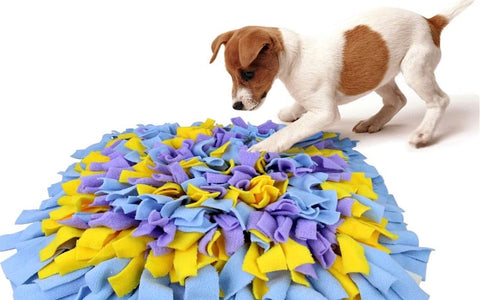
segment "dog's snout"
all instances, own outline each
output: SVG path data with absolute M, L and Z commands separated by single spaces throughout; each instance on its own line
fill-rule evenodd
M 238 110 L 243 110 L 244 108 L 244 104 L 240 101 L 236 102 L 233 105 L 233 109 Z

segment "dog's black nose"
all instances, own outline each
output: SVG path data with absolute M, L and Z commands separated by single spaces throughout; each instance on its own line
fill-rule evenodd
M 240 102 L 235 102 L 233 105 L 233 109 L 238 110 L 243 110 L 244 106 L 242 102 L 238 101 Z

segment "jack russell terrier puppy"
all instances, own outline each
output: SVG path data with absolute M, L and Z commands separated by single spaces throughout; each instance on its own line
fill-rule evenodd
M 449 102 L 449 97 L 439 87 L 433 74 L 441 56 L 440 45 L 440 32 L 453 18 L 471 4 L 474 0 L 465 0 L 433 17 L 428 19 L 416 13 L 396 8 L 381 8 L 362 15 L 347 24 L 337 32 L 327 38 L 313 38 L 304 36 L 286 29 L 251 26 L 223 33 L 213 41 L 211 64 L 215 59 L 222 44 L 226 46 L 224 51 L 226 68 L 233 81 L 233 108 L 237 110 L 254 110 L 262 104 L 275 79 L 279 78 L 285 85 L 295 102 L 292 106 L 281 110 L 278 115 L 280 120 L 291 123 L 265 140 L 251 147 L 250 151 L 280 152 L 286 150 L 298 142 L 318 132 L 328 125 L 339 119 L 338 105 L 348 103 L 374 91 L 383 98 L 383 106 L 378 113 L 366 120 L 360 121 L 352 130 L 358 133 L 379 131 L 406 103 L 406 98 L 395 83 L 394 77 L 401 71 L 407 83 L 426 103 L 427 110 L 421 123 L 410 137 L 410 143 L 417 147 L 428 145 L 432 140 L 435 129 Z

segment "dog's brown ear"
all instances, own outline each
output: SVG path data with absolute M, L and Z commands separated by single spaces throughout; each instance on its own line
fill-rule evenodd
M 266 30 L 254 30 L 240 39 L 239 42 L 239 58 L 242 68 L 247 68 L 258 56 L 263 50 L 267 50 L 272 48 L 274 42 L 272 37 L 270 33 Z
M 229 41 L 235 32 L 235 30 L 232 30 L 219 35 L 212 43 L 211 47 L 213 54 L 211 58 L 210 63 L 213 63 L 216 58 L 218 53 L 221 46 Z

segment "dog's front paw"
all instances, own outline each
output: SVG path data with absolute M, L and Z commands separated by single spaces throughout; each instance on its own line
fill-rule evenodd
M 279 143 L 275 143 L 275 141 L 269 138 L 267 138 L 267 139 L 256 144 L 252 146 L 247 150 L 251 152 L 257 152 L 255 151 L 262 152 L 262 151 L 269 152 L 276 152 L 276 153 L 284 151 L 289 148 L 284 146 L 283 146 Z
M 292 105 L 294 106 L 285 107 L 279 111 L 278 116 L 279 119 L 284 122 L 291 122 L 295 121 L 301 117 L 304 112 L 305 114 L 305 110 L 297 105 Z
M 281 121 L 286 122 L 292 122 L 298 119 L 291 111 L 289 107 L 288 107 L 281 109 L 278 114 L 278 117 Z

